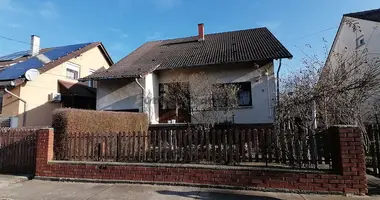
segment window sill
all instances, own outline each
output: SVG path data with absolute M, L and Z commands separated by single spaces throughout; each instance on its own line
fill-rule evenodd
M 252 106 L 239 106 L 235 108 L 233 109 L 250 109 L 254 107 Z
M 361 45 L 356 47 L 356 49 L 360 49 L 362 47 L 366 45 L 364 44 Z

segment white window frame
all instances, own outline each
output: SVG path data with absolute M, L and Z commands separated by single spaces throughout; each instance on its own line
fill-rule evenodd
M 91 87 L 95 87 L 96 83 L 95 85 L 95 81 L 91 80 L 88 81 L 88 86 Z M 97 71 L 93 69 L 89 69 L 89 74 L 87 75 L 90 75 L 94 73 L 95 72 Z
M 362 35 L 356 39 L 356 48 L 360 48 L 362 46 L 366 44 L 364 39 L 364 35 Z M 363 41 L 363 43 L 360 42 Z
M 66 68 L 65 70 L 66 74 L 66 78 L 71 79 L 73 78 L 68 77 L 67 74 L 67 69 L 74 70 L 72 71 L 77 71 L 78 73 L 78 80 L 80 77 L 80 65 L 75 64 L 70 62 L 68 62 L 65 64 Z M 75 79 L 74 79 L 72 80 L 77 80 Z

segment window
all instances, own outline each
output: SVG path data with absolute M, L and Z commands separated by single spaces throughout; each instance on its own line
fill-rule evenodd
M 237 83 L 232 83 L 216 84 L 214 85 L 213 98 L 213 106 L 216 107 L 226 107 L 226 106 L 231 104 L 231 102 L 227 102 L 232 99 L 227 97 L 230 94 L 226 94 L 230 91 L 229 90 L 237 89 L 236 96 L 237 94 L 236 100 L 238 101 L 237 104 L 239 106 L 252 106 L 251 84 L 251 83 L 252 82 L 241 82 Z M 237 86 L 235 87 L 230 87 L 230 88 L 227 86 Z
M 160 109 L 168 109 L 185 108 L 183 109 L 189 108 L 190 98 L 189 84 L 186 82 L 182 82 L 184 83 L 160 83 L 159 85 Z
M 356 39 L 356 48 L 358 48 L 366 44 L 365 43 L 365 42 L 363 34 L 361 37 L 360 35 L 360 37 Z
M 94 87 L 95 89 L 96 85 L 96 81 L 93 80 L 89 80 L 88 83 L 89 88 L 90 87 Z M 89 75 L 90 75 L 94 73 L 96 71 L 92 69 L 90 69 L 89 72 L 88 76 Z
M 166 123 L 169 121 L 175 120 L 177 124 L 178 123 L 191 122 L 190 109 L 190 96 L 189 83 L 185 82 L 177 83 L 159 83 L 159 123 Z
M 79 74 L 80 66 L 72 63 L 66 63 L 66 76 L 67 78 L 76 80 L 78 79 L 80 75 Z

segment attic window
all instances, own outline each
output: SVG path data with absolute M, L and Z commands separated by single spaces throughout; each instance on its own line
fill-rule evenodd
M 358 48 L 364 45 L 365 45 L 364 35 L 361 36 L 356 39 L 356 48 Z
M 80 66 L 73 63 L 67 62 L 66 65 L 66 78 L 77 80 L 79 78 Z

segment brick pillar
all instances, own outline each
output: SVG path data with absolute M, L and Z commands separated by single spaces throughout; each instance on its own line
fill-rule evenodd
M 333 145 L 337 145 L 335 149 L 339 151 L 335 153 L 336 157 L 333 156 L 333 166 L 342 177 L 345 181 L 345 193 L 363 194 L 368 193 L 368 189 L 366 177 L 366 170 L 364 148 L 362 142 L 362 135 L 360 130 L 358 127 L 350 126 L 335 126 L 330 128 L 330 134 L 333 134 L 334 141 Z
M 36 176 L 40 176 L 43 175 L 45 170 L 46 170 L 47 162 L 53 159 L 53 150 L 54 132 L 52 128 L 48 129 L 43 129 L 39 130 L 37 134 L 36 157 Z

